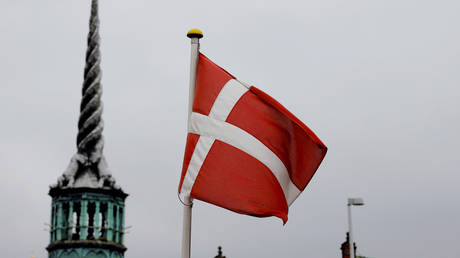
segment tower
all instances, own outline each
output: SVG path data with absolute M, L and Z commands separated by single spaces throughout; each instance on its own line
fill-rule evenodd
M 349 232 L 346 233 L 346 238 L 345 242 L 342 243 L 340 248 L 342 252 L 342 258 L 350 258 L 349 241 Z M 354 252 L 356 255 L 356 248 L 357 250 L 356 244 L 357 243 L 353 243 Z
M 217 258 L 226 258 L 226 256 L 221 255 L 223 254 L 222 249 L 222 247 L 220 246 L 218 246 L 218 255 L 214 257 Z
M 50 258 L 58 258 L 62 257 L 71 258 L 123 258 L 127 247 L 123 245 L 124 231 L 125 200 L 127 195 L 116 183 L 109 170 L 103 154 L 104 143 L 102 134 L 103 128 L 101 96 L 102 92 L 100 63 L 101 59 L 99 47 L 100 43 L 98 9 L 98 0 L 92 0 L 84 77 L 78 125 L 77 146 L 77 153 L 72 157 L 69 165 L 55 185 L 50 187 L 49 194 L 52 198 L 50 233 L 50 243 L 47 248 Z

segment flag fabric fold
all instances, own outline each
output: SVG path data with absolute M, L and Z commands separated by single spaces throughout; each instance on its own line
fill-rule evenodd
M 189 126 L 179 190 L 180 197 L 198 199 L 243 214 L 261 217 L 276 216 L 282 219 L 285 224 L 287 220 L 288 208 L 304 189 L 318 168 L 328 149 L 309 128 L 274 99 L 255 87 L 244 84 L 200 53 L 198 64 L 195 94 L 192 111 L 189 120 Z

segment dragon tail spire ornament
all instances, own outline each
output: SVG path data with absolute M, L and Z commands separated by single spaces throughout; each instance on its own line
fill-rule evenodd
M 99 23 L 98 10 L 98 0 L 92 0 L 92 4 L 88 38 L 87 43 L 88 46 L 86 54 L 86 64 L 84 72 L 84 80 L 82 90 L 82 98 L 80 108 L 80 115 L 78 123 L 77 148 L 79 153 L 87 156 L 92 162 L 96 162 L 102 157 L 103 141 L 102 130 L 103 132 L 103 124 L 102 115 L 103 105 L 101 100 L 102 90 L 101 80 L 102 74 L 100 66 L 101 59 L 100 48 Z
M 82 98 L 80 108 L 80 114 L 78 122 L 77 147 L 77 152 L 72 158 L 68 167 L 62 176 L 58 180 L 58 187 L 65 187 L 120 188 L 115 185 L 115 180 L 108 169 L 103 153 L 104 141 L 102 134 L 104 126 L 102 117 L 103 105 L 101 100 L 102 92 L 102 86 L 101 82 L 102 72 L 100 66 L 101 61 L 99 27 L 98 6 L 98 0 L 92 0 L 91 5 L 91 12 L 87 42 L 86 61 L 84 72 L 84 79 L 82 89 Z

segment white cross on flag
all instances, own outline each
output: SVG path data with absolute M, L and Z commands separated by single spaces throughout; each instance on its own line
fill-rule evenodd
M 297 197 L 304 190 L 325 156 L 327 148 L 315 134 L 303 123 L 275 100 L 257 88 L 243 84 L 230 74 L 200 53 L 198 63 L 195 95 L 191 114 L 189 118 L 189 128 L 179 189 L 180 197 L 198 199 L 240 213 L 259 217 L 276 216 L 287 222 L 288 208 Z

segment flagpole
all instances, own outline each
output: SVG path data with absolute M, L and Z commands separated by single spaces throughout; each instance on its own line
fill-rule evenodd
M 203 33 L 198 29 L 192 29 L 186 34 L 191 40 L 191 48 L 190 71 L 189 96 L 188 111 L 187 130 L 188 130 L 190 118 L 192 111 L 193 102 L 195 93 L 196 81 L 197 68 L 198 64 L 199 44 L 199 39 L 203 37 Z M 183 223 L 182 248 L 182 258 L 190 258 L 191 250 L 191 223 L 193 200 L 187 195 L 184 200 Z

